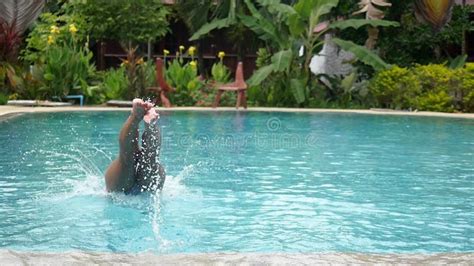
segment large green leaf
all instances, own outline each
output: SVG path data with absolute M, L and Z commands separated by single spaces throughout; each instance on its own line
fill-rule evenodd
M 272 42 L 277 43 L 281 46 L 281 41 L 277 33 L 276 32 L 276 28 L 270 23 L 266 23 L 262 20 L 258 19 L 253 16 L 239 16 L 240 21 L 247 27 L 251 30 L 258 35 L 259 38 L 265 41 L 269 41 Z
M 175 8 L 179 16 L 190 30 L 190 31 L 194 33 L 207 23 L 208 15 L 210 11 L 211 7 L 211 0 L 188 0 L 184 1 L 177 1 Z
M 352 73 L 344 78 L 341 82 L 341 87 L 343 88 L 344 92 L 349 92 L 353 86 L 356 80 L 357 76 L 356 72 L 352 72 Z
M 291 50 L 290 49 L 288 50 L 284 50 L 277 53 L 272 56 L 271 61 L 272 62 L 274 71 L 277 71 L 282 72 L 287 70 L 290 68 L 291 62 L 293 55 Z
M 298 104 L 300 104 L 304 102 L 306 98 L 305 93 L 305 87 L 302 81 L 298 79 L 291 79 L 290 82 L 291 90 Z
M 262 67 L 255 71 L 251 78 L 248 81 L 249 86 L 254 86 L 258 85 L 266 79 L 273 71 L 273 65 L 268 65 L 263 67 Z
M 292 6 L 286 4 L 280 3 L 280 0 L 258 0 L 257 2 L 261 5 L 267 8 L 271 13 L 278 14 L 283 16 L 288 17 L 289 15 L 296 14 L 296 12 L 293 8 Z
M 318 17 L 322 15 L 326 14 L 330 12 L 332 8 L 336 7 L 338 4 L 339 0 L 300 0 L 295 4 L 294 8 L 297 13 L 304 19 L 308 19 L 312 14 L 313 13 L 317 13 Z
M 401 25 L 397 22 L 393 21 L 382 20 L 356 19 L 346 19 L 348 20 L 339 21 L 332 23 L 329 27 L 329 28 L 334 29 L 339 29 L 344 30 L 342 29 L 352 28 L 357 29 L 361 27 L 369 25 L 369 26 L 376 27 L 388 27 L 390 26 L 397 27 Z
M 376 71 L 381 70 L 389 68 L 389 65 L 386 63 L 376 54 L 363 46 L 358 45 L 350 41 L 346 41 L 338 38 L 333 38 L 332 41 L 343 49 L 347 51 L 351 52 L 361 61 L 366 64 L 372 66 Z
M 288 22 L 290 32 L 294 37 L 298 37 L 302 34 L 304 33 L 306 25 L 303 20 L 299 14 L 294 14 L 289 17 Z
M 468 57 L 467 55 L 459 55 L 459 56 L 450 61 L 449 66 L 450 69 L 456 69 L 464 67 L 465 64 Z
M 229 26 L 230 22 L 228 18 L 223 18 L 225 19 L 215 19 L 212 21 L 204 25 L 191 36 L 190 41 L 194 41 L 199 39 L 213 30 L 218 29 L 224 28 Z
M 299 0 L 294 7 L 296 14 L 291 15 L 288 20 L 291 33 L 295 37 L 299 36 L 305 32 L 309 28 L 312 30 L 320 21 L 321 16 L 330 13 L 331 9 L 337 7 L 339 0 Z
M 279 44 L 279 47 L 284 48 L 284 43 L 281 39 L 277 29 L 274 22 L 268 19 L 261 14 L 253 4 L 250 0 L 244 0 L 247 7 L 250 12 L 251 16 L 245 16 L 243 15 L 239 16 L 241 22 L 246 26 L 256 33 L 259 37 L 261 39 L 265 41 L 271 41 Z

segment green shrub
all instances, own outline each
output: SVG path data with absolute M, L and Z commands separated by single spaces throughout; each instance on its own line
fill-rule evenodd
M 465 69 L 459 70 L 459 75 L 461 76 L 462 80 L 462 110 L 466 112 L 474 112 L 474 63 L 467 63 Z
M 423 94 L 417 98 L 418 104 L 417 108 L 424 111 L 448 112 L 454 112 L 453 102 L 453 98 L 444 91 L 433 91 L 429 92 Z
M 416 96 L 421 92 L 421 85 L 419 80 L 414 73 L 407 68 L 402 68 L 395 66 L 390 69 L 379 72 L 372 80 L 369 85 L 369 90 L 370 92 L 381 107 L 396 109 L 407 109 L 417 107 Z
M 93 54 L 86 49 L 80 48 L 76 50 L 67 46 L 52 46 L 46 51 L 45 58 L 45 63 L 43 66 L 43 76 L 45 85 L 42 89 L 43 93 L 43 97 L 48 98 L 55 96 L 60 97 L 64 96 L 70 93 L 70 91 L 79 91 L 81 92 L 88 87 L 87 80 L 91 74 L 95 71 L 95 66 L 89 63 Z
M 474 89 L 467 94 L 467 95 L 463 97 L 463 111 L 468 112 L 474 112 Z
M 441 91 L 448 92 L 459 87 L 460 79 L 456 76 L 454 71 L 443 65 L 437 64 L 431 64 L 427 65 L 417 65 L 416 67 L 412 68 L 412 72 L 416 75 L 420 82 L 422 90 L 422 93 L 433 91 Z
M 455 96 L 461 93 L 461 81 L 460 77 L 456 75 L 457 71 L 450 69 L 443 65 L 435 64 L 430 64 L 428 65 L 419 65 L 413 68 L 412 71 L 417 77 L 421 85 L 421 93 L 417 98 L 418 103 L 417 108 L 421 110 L 444 112 L 454 112 L 456 101 Z
M 220 62 L 213 64 L 211 71 L 213 81 L 217 82 L 218 83 L 225 83 L 229 82 L 230 78 L 230 72 L 228 68 L 224 65 L 222 61 L 218 61 Z
M 170 94 L 170 101 L 174 104 L 181 106 L 191 106 L 196 104 L 196 99 L 192 96 L 204 86 L 203 82 L 199 80 L 198 76 L 197 71 L 196 61 L 192 61 L 185 64 L 183 64 L 182 57 L 169 62 L 168 67 L 166 70 L 166 80 L 170 83 L 168 84 L 176 89 L 176 91 Z
M 76 14 L 70 15 L 67 14 L 61 15 L 46 12 L 40 15 L 40 17 L 36 25 L 29 34 L 26 40 L 27 41 L 25 49 L 22 50 L 21 55 L 24 60 L 30 63 L 43 63 L 46 59 L 47 50 L 52 46 L 79 46 L 85 42 L 86 36 L 85 23 L 84 18 Z
M 0 93 L 0 105 L 3 105 L 7 104 L 8 100 L 8 96 L 6 94 Z
M 378 73 L 370 83 L 370 91 L 377 101 L 379 106 L 405 109 L 409 107 L 424 111 L 453 112 L 457 110 L 460 111 L 472 112 L 474 109 L 474 68 L 473 64 L 467 64 L 465 69 L 450 69 L 444 65 L 434 64 L 427 65 L 418 65 L 410 69 L 397 67 L 387 70 Z
M 125 96 L 128 85 L 128 82 L 125 70 L 122 66 L 121 68 L 108 70 L 104 75 L 103 82 L 99 85 L 107 100 L 115 99 L 116 100 L 120 100 L 125 99 Z

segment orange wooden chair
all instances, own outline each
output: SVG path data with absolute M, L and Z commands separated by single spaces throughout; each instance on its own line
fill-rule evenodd
M 236 70 L 235 77 L 235 81 L 231 83 L 226 84 L 218 85 L 217 86 L 218 91 L 212 108 L 216 108 L 219 104 L 222 94 L 226 91 L 232 91 L 236 92 L 237 96 L 236 106 L 237 110 L 240 106 L 247 108 L 247 101 L 246 96 L 247 84 L 245 83 L 243 71 L 243 63 L 239 62 Z
M 160 100 L 162 105 L 167 108 L 171 107 L 171 104 L 167 96 L 167 94 L 175 91 L 175 89 L 173 88 L 166 82 L 164 72 L 164 62 L 161 58 L 157 58 L 156 61 L 156 78 L 158 85 L 158 87 L 151 87 L 146 89 L 150 91 L 151 91 L 157 95 L 155 102 L 156 103 Z

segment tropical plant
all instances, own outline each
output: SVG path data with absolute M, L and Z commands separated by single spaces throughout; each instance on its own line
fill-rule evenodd
M 98 40 L 112 39 L 120 41 L 123 47 L 130 51 L 133 48 L 138 44 L 153 41 L 163 36 L 169 31 L 168 27 L 169 23 L 167 19 L 170 13 L 167 7 L 163 6 L 160 0 L 136 0 L 132 1 L 126 0 L 116 0 L 112 1 L 106 0 L 77 0 L 71 2 L 73 12 L 80 15 L 86 19 L 87 23 L 87 31 L 94 38 Z
M 429 65 L 420 65 L 410 68 L 401 68 L 396 66 L 390 69 L 379 72 L 370 83 L 369 88 L 371 93 L 376 100 L 379 106 L 388 108 L 399 109 L 414 109 L 430 111 L 439 111 L 443 112 L 464 111 L 468 112 L 473 110 L 474 82 L 474 72 L 471 72 L 468 63 L 466 68 L 451 69 L 444 65 L 438 64 L 431 64 Z
M 83 91 L 88 87 L 87 80 L 95 71 L 95 66 L 90 63 L 93 54 L 86 48 L 81 47 L 74 49 L 66 45 L 67 46 L 51 46 L 46 52 L 44 65 L 42 65 L 44 81 L 44 85 L 41 89 L 44 98 L 58 97 L 60 98 L 67 95 L 72 91 Z
M 146 87 L 145 74 L 143 67 L 138 66 L 145 61 L 139 54 L 138 49 L 140 43 L 150 43 L 163 36 L 169 31 L 169 24 L 168 17 L 170 13 L 169 9 L 163 5 L 161 0 L 137 0 L 133 1 L 125 0 L 77 0 L 70 2 L 73 12 L 85 18 L 87 23 L 87 30 L 93 38 L 100 41 L 108 39 L 118 40 L 127 53 L 127 57 L 125 62 L 129 85 L 129 90 L 126 97 L 128 99 L 144 95 Z
M 0 2 L 0 92 L 7 94 L 12 93 L 20 79 L 23 69 L 18 65 L 17 58 L 19 48 L 21 44 L 23 33 L 37 17 L 44 3 L 40 0 L 26 1 L 28 0 L 6 0 Z
M 180 0 L 177 5 L 178 13 L 188 27 L 191 35 L 190 41 L 195 42 L 199 45 L 201 45 L 203 37 L 214 34 L 225 35 L 231 47 L 240 59 L 249 51 L 254 52 L 260 45 L 261 41 L 256 37 L 254 33 L 245 26 L 240 19 L 242 15 L 248 14 L 248 10 L 244 0 L 219 0 L 215 1 L 189 0 Z M 200 72 L 204 73 L 202 57 L 199 53 Z M 242 45 L 243 42 L 247 45 Z
M 380 107 L 395 109 L 407 109 L 411 108 L 415 109 L 417 105 L 416 99 L 421 91 L 421 84 L 415 74 L 407 68 L 402 68 L 395 66 L 390 69 L 379 72 L 370 82 L 369 89 L 371 93 L 378 103 Z
M 415 0 L 416 14 L 419 19 L 424 22 L 430 24 L 437 32 L 451 19 L 452 11 L 455 1 L 453 0 Z
M 319 85 L 321 91 L 325 93 L 322 95 L 316 95 L 312 98 L 319 98 L 325 102 L 323 106 L 329 106 L 341 108 L 361 107 L 370 103 L 368 95 L 369 92 L 367 86 L 368 80 L 358 80 L 358 76 L 357 69 L 354 69 L 352 73 L 346 76 L 342 75 L 337 75 L 317 74 L 318 77 L 324 85 Z
M 85 31 L 86 23 L 82 16 L 74 14 L 70 15 L 66 14 L 61 15 L 53 13 L 42 13 L 35 27 L 29 34 L 27 38 L 27 43 L 25 48 L 21 53 L 21 58 L 30 64 L 37 63 L 44 63 L 47 49 L 52 46 L 68 46 L 72 48 L 82 46 L 86 40 L 86 36 L 87 32 Z
M 351 27 L 356 29 L 368 25 L 375 27 L 380 26 L 398 26 L 396 22 L 377 20 L 352 19 L 343 21 L 329 22 L 322 22 L 324 16 L 329 14 L 331 10 L 338 5 L 339 0 L 311 1 L 299 1 L 293 6 L 274 1 L 257 0 L 261 7 L 259 11 L 250 0 L 244 0 L 252 16 L 241 16 L 241 21 L 252 30 L 274 50 L 270 59 L 269 64 L 261 67 L 256 71 L 249 81 L 250 86 L 254 86 L 259 84 L 271 75 L 280 74 L 285 80 L 280 85 L 290 88 L 298 104 L 304 103 L 309 93 L 310 73 L 309 65 L 314 54 L 318 52 L 324 43 L 321 37 L 331 30 L 343 30 Z M 336 38 L 332 40 L 344 49 L 352 52 L 363 62 L 372 66 L 377 69 L 383 69 L 388 66 L 375 54 L 364 47 L 355 44 L 349 41 L 344 41 Z M 299 56 L 301 46 L 303 49 L 303 57 Z
M 168 66 L 166 72 L 166 79 L 172 87 L 173 87 L 177 90 L 174 93 L 170 94 L 170 100 L 174 103 L 178 105 L 193 105 L 196 103 L 196 99 L 192 96 L 204 85 L 199 79 L 197 69 L 197 61 L 191 61 L 185 64 L 181 56 L 176 59 L 168 62 Z
M 218 53 L 218 55 L 219 61 L 213 64 L 213 65 L 211 69 L 212 79 L 214 82 L 221 83 L 226 83 L 229 81 L 230 77 L 230 70 L 224 65 L 223 60 L 225 56 L 225 52 L 222 51 Z
M 32 24 L 39 14 L 45 2 L 41 0 L 4 0 L 0 2 L 0 61 L 6 60 L 9 61 L 16 61 L 17 54 L 21 39 L 22 36 L 26 29 Z
M 469 16 L 474 10 L 474 6 L 465 5 L 467 6 L 454 5 L 452 19 L 446 25 L 436 32 L 428 25 L 419 23 L 414 14 L 410 1 L 394 1 L 393 6 L 387 13 L 387 18 L 400 20 L 401 27 L 393 28 L 383 28 L 378 41 L 378 46 L 384 59 L 391 64 L 396 64 L 400 66 L 408 67 L 414 64 L 418 64 L 443 63 L 450 58 L 453 58 L 459 55 L 460 50 L 462 54 L 466 54 L 466 47 L 461 44 L 465 43 L 463 37 L 466 30 L 474 29 L 474 24 L 469 21 Z
M 196 22 L 197 27 L 193 28 L 193 34 L 190 39 L 192 41 L 197 40 L 213 31 L 213 30 L 225 28 L 238 24 L 239 20 L 239 14 L 243 14 L 245 6 L 243 0 L 211 1 L 207 0 L 203 1 L 199 0 L 189 0 L 184 1 L 179 1 L 180 10 L 189 11 L 191 10 L 182 3 L 187 1 L 190 8 L 192 3 L 195 5 L 191 7 L 201 6 L 201 9 L 189 13 L 196 14 L 189 16 L 191 22 Z M 204 12 L 201 14 L 209 14 L 210 12 L 211 21 L 207 23 L 207 17 L 197 18 L 202 15 L 196 12 Z M 213 12 L 210 11 L 212 7 Z M 216 7 L 213 7 L 214 3 Z
M 0 105 L 4 105 L 7 104 L 8 100 L 8 96 L 7 95 L 0 92 Z
M 389 7 L 393 5 L 385 0 L 362 0 L 359 2 L 359 6 L 361 9 L 352 14 L 365 14 L 366 19 L 375 19 L 382 20 L 385 16 L 384 11 L 383 11 L 377 7 Z M 369 26 L 368 31 L 369 38 L 366 41 L 365 46 L 370 49 L 374 48 L 379 35 L 379 31 L 377 27 L 373 27 Z
M 100 91 L 102 91 L 105 96 L 106 100 L 114 99 L 115 100 L 126 99 L 126 94 L 128 85 L 128 81 L 124 66 L 119 68 L 108 70 L 103 77 L 103 82 L 99 85 Z

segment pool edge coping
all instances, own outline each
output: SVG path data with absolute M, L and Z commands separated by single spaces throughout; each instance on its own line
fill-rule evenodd
M 230 107 L 211 108 L 209 107 L 176 107 L 168 108 L 158 107 L 157 111 L 193 111 L 216 112 L 224 111 L 229 112 L 281 112 L 304 113 L 336 113 L 382 115 L 405 116 L 432 117 L 457 118 L 474 119 L 474 113 L 452 113 L 430 112 L 421 111 L 419 112 L 414 112 L 378 109 L 321 109 L 299 108 L 283 108 L 253 107 L 246 109 L 238 109 Z M 37 113 L 54 112 L 77 111 L 129 111 L 131 108 L 123 107 L 88 106 L 86 107 L 73 106 L 65 107 L 29 107 L 7 106 L 0 106 L 0 118 L 5 119 L 5 115 L 11 115 L 17 113 Z
M 7 264 L 55 264 L 59 263 L 76 264 L 90 263 L 99 264 L 114 264 L 118 263 L 135 264 L 152 264 L 158 262 L 166 265 L 173 264 L 199 265 L 230 264 L 234 265 L 247 264 L 268 264 L 287 265 L 297 263 L 301 264 L 316 263 L 387 263 L 391 264 L 396 263 L 408 264 L 419 263 L 425 264 L 440 263 L 445 263 L 468 264 L 474 260 L 474 252 L 432 253 L 363 253 L 357 252 L 349 253 L 332 252 L 310 253 L 286 253 L 282 252 L 270 253 L 245 253 L 233 252 L 211 253 L 192 253 L 158 254 L 148 252 L 138 253 L 89 252 L 83 251 L 51 252 L 40 252 L 20 251 L 5 249 L 0 249 L 0 262 Z

